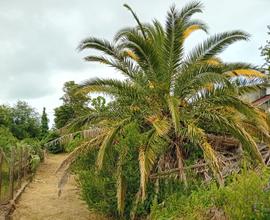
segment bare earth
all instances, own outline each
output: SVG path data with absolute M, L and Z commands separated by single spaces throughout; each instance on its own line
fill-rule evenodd
M 48 155 L 44 163 L 40 165 L 40 166 L 33 180 L 25 190 L 21 197 L 16 205 L 16 209 L 12 216 L 12 220 L 81 220 L 85 220 L 89 219 L 94 220 L 100 220 L 105 219 L 93 213 L 92 213 L 87 209 L 87 205 L 79 198 L 79 190 L 76 185 L 74 178 L 70 178 L 62 193 L 61 197 L 58 197 L 57 193 L 57 189 L 58 179 L 55 174 L 55 171 L 59 165 L 67 155 L 65 154 L 59 154 L 55 155 Z

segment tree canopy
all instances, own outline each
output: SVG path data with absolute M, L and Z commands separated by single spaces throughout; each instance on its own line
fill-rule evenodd
M 54 121 L 55 123 L 55 127 L 59 129 L 63 127 L 77 117 L 79 117 L 87 113 L 89 109 L 88 105 L 90 101 L 90 98 L 84 94 L 78 93 L 78 87 L 80 86 L 73 81 L 69 81 L 65 83 L 63 88 L 64 94 L 61 98 L 62 102 L 63 100 L 63 105 L 60 106 L 55 109 L 55 117 Z
M 265 59 L 265 63 L 264 66 L 270 71 L 270 38 L 269 39 L 269 40 L 266 41 L 266 45 L 260 48 L 261 50 L 261 54 L 264 58 Z M 270 37 L 270 29 L 270 25 L 266 28 L 268 28 L 268 36 Z
M 49 129 L 49 124 L 48 126 L 49 120 L 47 116 L 46 109 L 44 106 L 41 118 L 41 137 L 45 137 L 48 133 Z

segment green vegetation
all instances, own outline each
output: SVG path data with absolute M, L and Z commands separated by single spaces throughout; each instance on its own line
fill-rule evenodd
M 134 18 L 137 25 L 122 29 L 116 33 L 112 41 L 91 37 L 82 41 L 78 47 L 80 51 L 95 49 L 93 53 L 84 57 L 87 62 L 97 62 L 114 68 L 125 80 L 92 78 L 79 85 L 73 81 L 65 82 L 63 89 L 63 104 L 55 109 L 55 128 L 49 131 L 47 114 L 44 107 L 41 120 L 34 110 L 22 101 L 11 108 L 4 105 L 0 110 L 0 122 L 3 126 L 4 137 L 0 138 L 0 142 L 8 146 L 20 141 L 32 145 L 32 169 L 35 170 L 40 160 L 40 144 L 45 145 L 51 153 L 72 152 L 58 169 L 64 173 L 60 185 L 64 182 L 68 168 L 78 175 L 78 182 L 82 190 L 82 197 L 90 208 L 116 219 L 269 219 L 269 180 L 270 174 L 265 162 L 270 160 L 257 144 L 266 146 L 270 143 L 269 129 L 270 121 L 267 114 L 241 97 L 265 87 L 268 76 L 260 72 L 256 66 L 241 62 L 225 62 L 218 56 L 233 43 L 249 39 L 249 34 L 239 30 L 225 32 L 209 36 L 190 51 L 185 51 L 185 42 L 194 31 L 202 31 L 208 34 L 208 27 L 203 21 L 193 18 L 195 14 L 202 13 L 202 3 L 192 2 L 179 10 L 173 5 L 168 12 L 164 26 L 157 19 L 150 23 L 143 23 L 128 5 L 124 5 Z M 262 54 L 269 65 L 269 48 L 268 44 L 262 48 Z M 231 142 L 225 146 L 224 140 Z
M 9 159 L 11 150 L 11 146 L 17 148 L 23 147 L 28 150 L 29 154 L 29 158 L 30 166 L 31 171 L 35 171 L 39 164 L 44 158 L 42 157 L 44 156 L 40 141 L 42 132 L 43 126 L 42 128 L 39 114 L 30 106 L 26 102 L 18 101 L 15 105 L 11 107 L 6 105 L 0 105 L 0 145 L 1 149 Z M 7 199 L 8 192 L 9 176 L 9 168 L 10 166 L 5 159 L 2 168 L 2 187 L 1 196 L 0 200 Z M 15 189 L 17 186 L 17 179 L 18 177 L 15 170 Z M 19 154 L 16 154 L 17 160 L 19 160 Z M 45 125 L 45 123 L 42 124 Z
M 70 81 L 65 83 L 63 90 L 64 92 L 64 96 L 60 99 L 63 101 L 63 105 L 55 109 L 55 120 L 54 118 L 55 126 L 58 130 L 59 129 L 65 126 L 74 119 L 88 113 L 89 109 L 88 105 L 90 101 L 90 98 L 77 92 L 79 87 L 74 81 Z
M 241 220 L 256 219 L 269 219 L 270 215 L 270 200 L 269 179 L 270 175 L 269 170 L 262 169 L 262 171 L 251 171 L 253 170 L 244 171 L 240 174 L 235 174 L 229 179 L 224 188 L 220 188 L 214 183 L 208 185 L 204 184 L 200 184 L 196 185 L 196 189 L 191 190 L 187 189 L 183 191 L 176 192 L 161 204 L 154 204 L 151 211 L 151 219 L 165 220 L 166 219 L 213 219 L 237 219 Z
M 41 137 L 44 137 L 48 135 L 49 125 L 48 127 L 49 120 L 47 116 L 46 109 L 44 106 L 41 118 Z
M 259 164 L 264 164 L 264 160 L 254 140 L 269 142 L 269 128 L 265 113 L 260 111 L 249 103 L 242 100 L 241 96 L 262 87 L 266 76 L 258 71 L 254 66 L 244 63 L 230 63 L 224 62 L 217 56 L 233 43 L 250 38 L 248 34 L 240 30 L 225 32 L 211 36 L 197 46 L 187 54 L 184 48 L 185 41 L 193 32 L 199 30 L 207 32 L 207 24 L 197 19 L 192 19 L 194 14 L 202 12 L 202 5 L 197 2 L 192 2 L 180 10 L 173 7 L 168 11 L 165 26 L 155 19 L 152 23 L 142 23 L 129 6 L 124 6 L 130 11 L 137 22 L 137 26 L 123 29 L 117 32 L 112 42 L 92 37 L 83 40 L 79 46 L 79 50 L 96 49 L 101 55 L 89 55 L 85 57 L 85 61 L 98 62 L 113 67 L 127 79 L 125 80 L 91 78 L 76 88 L 77 92 L 73 93 L 66 92 L 69 105 L 74 102 L 71 98 L 79 94 L 87 98 L 89 94 L 102 93 L 110 96 L 114 100 L 106 105 L 101 101 L 91 102 L 96 110 L 81 111 L 73 121 L 65 124 L 64 130 L 75 131 L 94 128 L 99 129 L 99 133 L 82 140 L 76 149 L 65 162 L 72 162 L 76 156 L 86 152 L 91 152 L 85 159 L 81 159 L 81 167 L 75 169 L 79 174 L 84 198 L 92 208 L 118 218 L 126 218 L 145 217 L 149 214 L 151 205 L 166 199 L 177 188 L 183 189 L 200 177 L 196 175 L 190 176 L 184 169 L 185 164 L 193 164 L 200 160 L 205 160 L 211 171 L 209 175 L 214 177 L 219 186 L 223 186 L 225 181 L 221 171 L 220 154 L 211 143 L 210 136 L 228 136 L 241 142 L 244 152 L 244 156 L 252 159 L 254 168 Z M 160 180 L 153 181 L 150 176 L 160 171 L 169 171 L 177 168 L 177 179 L 173 182 L 169 176 L 164 182 Z M 84 100 L 78 105 L 83 107 Z M 170 184 L 175 188 L 167 188 Z

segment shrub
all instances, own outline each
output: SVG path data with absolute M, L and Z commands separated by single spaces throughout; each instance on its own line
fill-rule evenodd
M 4 149 L 4 150 L 8 149 L 12 146 L 15 146 L 17 142 L 18 141 L 16 137 L 13 136 L 13 135 L 8 128 L 2 127 L 0 125 L 0 147 Z
M 43 149 L 41 145 L 39 140 L 37 139 L 27 138 L 23 140 L 18 144 L 22 146 L 27 145 L 29 149 L 30 152 L 28 152 L 32 155 L 37 155 L 42 162 L 44 158 L 44 156 Z
M 117 216 L 117 207 L 115 189 L 115 179 L 112 172 L 114 170 L 110 170 L 108 166 L 104 167 L 104 168 L 101 172 L 97 173 L 95 169 L 95 160 L 97 152 L 94 151 L 80 157 L 73 166 L 73 170 L 77 173 L 79 178 L 78 182 L 81 187 L 82 191 L 82 197 L 86 202 L 90 208 L 103 214 L 113 216 Z
M 180 192 L 176 193 L 165 200 L 165 202 L 161 204 L 154 203 L 151 212 L 151 219 L 177 219 L 181 217 L 181 219 L 211 219 L 215 215 L 217 219 L 221 219 L 221 215 L 225 219 L 269 219 L 270 217 L 270 190 L 267 188 L 269 183 L 269 170 L 263 170 L 258 172 L 250 170 L 251 171 L 244 171 L 240 174 L 235 175 L 224 188 L 219 188 L 213 183 L 208 186 L 204 185 L 199 185 L 197 190 L 193 190 L 187 194 Z

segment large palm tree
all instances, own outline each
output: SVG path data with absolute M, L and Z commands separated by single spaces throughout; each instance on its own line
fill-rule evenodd
M 100 128 L 100 134 L 90 141 L 86 146 L 99 145 L 99 152 L 97 158 L 97 168 L 101 170 L 107 149 L 114 146 L 117 135 L 124 128 L 131 123 L 137 123 L 142 134 L 146 137 L 143 142 L 138 143 L 137 149 L 140 171 L 140 188 L 136 197 L 144 199 L 146 194 L 146 186 L 150 172 L 156 168 L 164 154 L 170 152 L 175 156 L 179 170 L 179 178 L 186 183 L 186 176 L 184 172 L 184 166 L 183 143 L 191 143 L 200 147 L 215 176 L 222 186 L 223 180 L 220 170 L 219 158 L 209 141 L 208 134 L 210 133 L 231 135 L 242 143 L 243 148 L 257 161 L 263 163 L 263 160 L 254 140 L 254 135 L 263 136 L 265 140 L 269 140 L 268 131 L 268 126 L 262 113 L 250 104 L 241 100 L 241 95 L 261 87 L 265 76 L 258 71 L 251 65 L 243 63 L 230 63 L 222 62 L 218 55 L 234 42 L 249 39 L 248 34 L 239 30 L 221 33 L 209 37 L 187 54 L 184 48 L 185 41 L 194 31 L 201 30 L 207 32 L 207 26 L 202 21 L 192 18 L 193 14 L 202 12 L 202 5 L 198 2 L 192 2 L 179 11 L 173 5 L 168 12 L 165 26 L 155 19 L 151 24 L 141 23 L 136 15 L 128 5 L 124 6 L 130 11 L 137 22 L 137 26 L 122 29 L 115 36 L 113 42 L 92 37 L 83 40 L 79 46 L 79 50 L 94 49 L 102 53 L 101 55 L 90 55 L 85 57 L 85 61 L 98 62 L 113 67 L 121 74 L 125 76 L 125 80 L 93 78 L 86 81 L 81 85 L 81 91 L 85 93 L 101 93 L 111 96 L 117 105 L 109 114 L 103 113 L 90 115 L 82 118 L 83 125 L 90 124 Z M 119 155 L 117 174 L 118 180 L 117 191 L 119 212 L 123 214 L 124 188 L 124 180 L 121 174 L 124 155 Z

